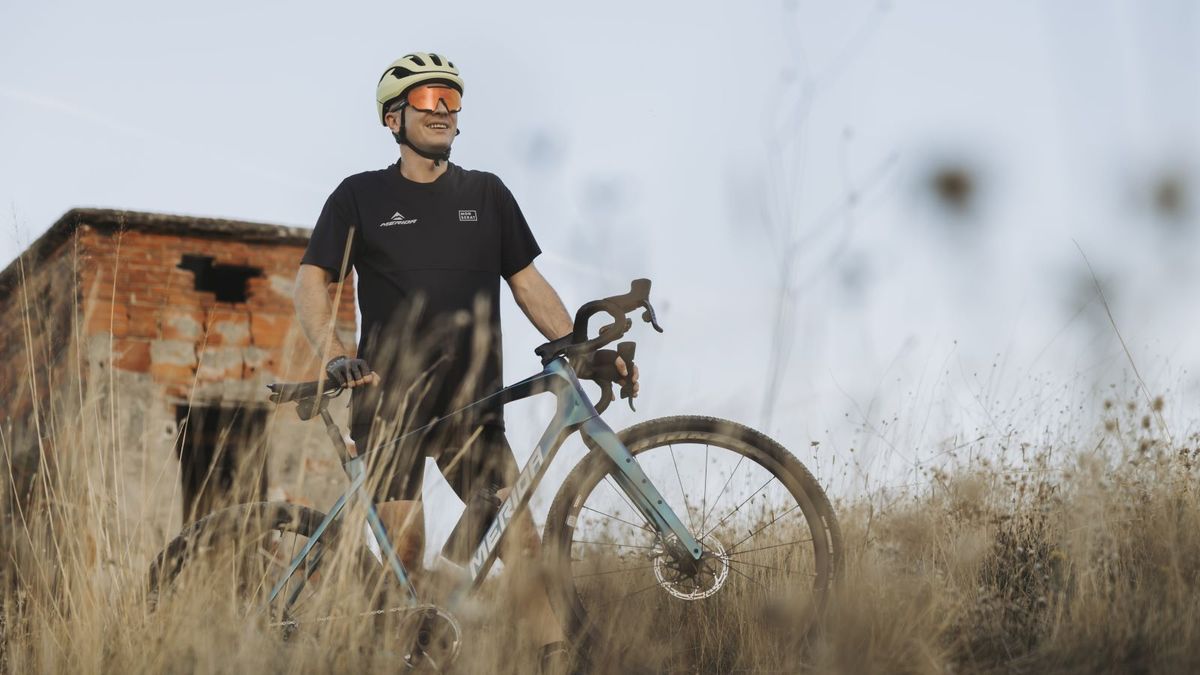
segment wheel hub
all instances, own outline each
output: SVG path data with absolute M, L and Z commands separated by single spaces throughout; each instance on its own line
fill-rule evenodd
M 693 558 L 684 547 L 657 545 L 652 555 L 654 559 L 654 572 L 660 586 L 674 597 L 684 600 L 697 600 L 709 597 L 721 589 L 727 580 L 729 572 L 729 561 L 722 544 L 712 534 L 699 539 L 703 551 L 699 560 Z
M 404 664 L 411 669 L 421 668 L 439 672 L 446 670 L 457 659 L 461 646 L 462 633 L 460 625 L 454 617 L 442 609 L 432 605 L 422 605 L 406 611 L 399 625 L 399 634 L 404 643 Z

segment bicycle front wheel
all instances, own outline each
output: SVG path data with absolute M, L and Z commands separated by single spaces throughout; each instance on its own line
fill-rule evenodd
M 820 615 L 841 565 L 841 535 L 828 498 L 808 470 L 778 442 L 741 424 L 709 417 L 681 416 L 646 421 L 618 434 L 665 500 L 704 547 L 700 562 L 679 556 L 672 545 L 661 540 L 614 481 L 616 467 L 604 453 L 593 451 L 569 476 L 555 498 L 547 518 L 545 540 L 547 561 L 558 582 L 549 594 L 571 638 L 584 650 L 593 667 L 601 670 L 721 672 L 743 669 L 793 669 L 798 666 L 796 648 Z

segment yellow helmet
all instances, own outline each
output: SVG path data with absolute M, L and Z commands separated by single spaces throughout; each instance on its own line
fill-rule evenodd
M 405 56 L 393 62 L 385 71 L 378 82 L 376 98 L 378 116 L 382 124 L 386 125 L 384 119 L 386 108 L 414 85 L 430 82 L 440 82 L 452 86 L 463 94 L 464 84 L 457 68 L 447 59 L 435 53 L 417 52 Z

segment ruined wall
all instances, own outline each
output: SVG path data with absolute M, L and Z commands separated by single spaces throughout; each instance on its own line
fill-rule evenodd
M 4 476 L 4 485 L 0 487 L 0 501 L 11 511 L 14 499 L 28 500 L 31 483 L 45 452 L 49 456 L 58 430 L 76 422 L 82 372 L 73 356 L 73 334 L 77 331 L 78 287 L 76 282 L 77 242 L 70 238 L 48 243 L 30 251 L 12 264 L 0 278 L 0 475 Z
M 347 482 L 320 421 L 299 422 L 291 404 L 277 409 L 267 401 L 267 382 L 315 379 L 320 367 L 294 317 L 291 287 L 308 237 L 306 231 L 265 225 L 123 212 L 77 210 L 68 213 L 0 276 L 0 475 L 0 508 L 17 523 L 21 512 L 53 505 L 66 515 L 50 518 L 83 543 L 88 565 L 141 565 L 183 526 L 180 416 L 201 409 L 253 409 L 264 430 L 255 447 L 229 446 L 259 462 L 267 477 L 257 496 L 327 507 Z M 346 285 L 339 300 L 336 328 L 345 343 L 354 344 L 355 320 L 352 282 Z M 197 275 L 234 269 L 247 273 L 237 299 L 226 297 L 234 284 L 197 284 Z M 8 550 L 20 532 L 8 526 L 0 536 L 0 548 Z M 330 408 L 343 427 L 348 411 L 343 398 Z
M 79 234 L 87 253 L 81 274 L 83 326 L 90 385 L 110 402 L 118 432 L 120 465 L 116 471 L 124 478 L 119 511 L 132 519 L 145 519 L 142 529 L 150 540 L 164 538 L 181 526 L 180 468 L 176 447 L 179 406 L 249 405 L 267 408 L 266 458 L 268 498 L 328 505 L 346 482 L 319 422 L 300 423 L 290 405 L 277 410 L 267 402 L 267 382 L 315 379 L 320 367 L 293 315 L 292 283 L 305 245 L 135 231 L 106 231 L 83 226 Z M 245 301 L 220 301 L 213 291 L 197 290 L 197 271 L 180 267 L 186 256 L 212 258 L 212 265 L 252 267 L 262 272 L 245 280 Z M 346 285 L 342 294 L 336 329 L 347 343 L 354 344 L 353 287 Z M 344 421 L 344 407 L 334 406 Z

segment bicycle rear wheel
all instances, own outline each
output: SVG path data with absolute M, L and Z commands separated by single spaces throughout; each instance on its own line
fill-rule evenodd
M 613 479 L 615 466 L 604 453 L 593 451 L 568 477 L 551 506 L 545 529 L 546 558 L 557 582 L 549 594 L 569 634 L 597 670 L 719 672 L 748 668 L 792 671 L 798 666 L 796 648 L 817 622 L 841 566 L 841 534 L 827 497 L 807 469 L 779 443 L 744 425 L 709 417 L 681 416 L 646 421 L 618 434 L 668 503 L 703 545 L 704 555 L 699 563 L 678 557 L 655 534 Z
M 150 566 L 149 587 L 152 598 L 156 600 L 167 590 L 176 589 L 185 583 L 191 584 L 192 598 L 201 602 L 214 598 L 228 598 L 231 585 L 236 591 L 237 613 L 246 614 L 266 607 L 270 591 L 282 577 L 292 559 L 298 555 L 325 516 L 322 512 L 289 503 L 263 502 L 233 506 L 210 514 L 188 526 L 161 551 Z M 332 523 L 318 545 L 294 574 L 269 608 L 269 621 L 282 627 L 294 624 L 297 611 L 312 594 L 320 574 L 316 568 L 328 542 L 334 541 L 338 533 L 337 523 Z

